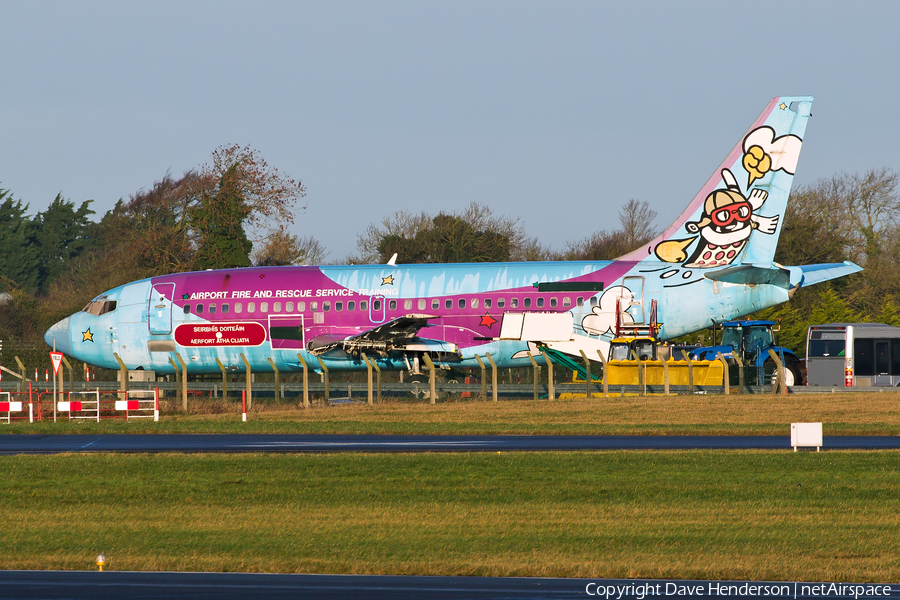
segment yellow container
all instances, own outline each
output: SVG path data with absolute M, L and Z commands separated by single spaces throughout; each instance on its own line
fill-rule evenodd
M 665 368 L 662 360 L 640 362 L 636 361 L 608 361 L 607 366 L 608 371 L 607 381 L 610 386 L 617 385 L 645 385 L 661 386 L 665 384 Z M 723 368 L 722 361 L 692 361 L 693 379 L 693 384 L 701 386 L 723 386 Z M 690 384 L 688 365 L 687 361 L 678 361 L 670 359 L 665 363 L 668 369 L 669 386 L 686 386 Z

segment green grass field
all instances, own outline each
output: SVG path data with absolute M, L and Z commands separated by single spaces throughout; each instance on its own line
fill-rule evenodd
M 722 396 L 709 395 L 628 397 L 558 400 L 505 400 L 497 403 L 474 400 L 453 400 L 432 405 L 420 400 L 391 401 L 372 406 L 360 404 L 303 408 L 295 402 L 255 404 L 248 423 L 241 423 L 240 404 L 218 400 L 192 400 L 187 414 L 175 409 L 181 405 L 171 400 L 165 404 L 161 422 L 112 420 L 97 422 L 68 422 L 63 415 L 56 424 L 49 420 L 34 424 L 19 421 L 0 426 L 0 431 L 19 433 L 247 433 L 426 434 L 691 435 L 789 435 L 790 422 L 823 422 L 825 435 L 900 435 L 900 392 L 882 392 L 870 394 L 814 394 Z
M 651 452 L 351 455 L 83 455 L 2 457 L 0 485 L 0 559 L 6 569 L 90 569 L 97 553 L 105 552 L 109 569 L 547 576 L 856 581 L 894 581 L 900 578 L 897 491 L 900 487 L 897 452 L 838 452 L 685 451 Z
M 107 553 L 108 569 L 546 576 L 851 581 L 891 582 L 900 579 L 897 495 L 900 490 L 900 452 L 827 451 L 820 452 L 749 451 L 280 455 L 77 455 L 0 457 L 0 558 L 7 569 L 90 569 L 98 552 Z M 450 401 L 435 405 L 419 402 L 304 408 L 260 404 L 245 424 L 232 404 L 193 402 L 190 414 L 166 411 L 160 422 L 47 423 L 0 425 L 5 433 L 232 432 L 283 433 L 746 434 L 788 435 L 791 421 L 823 421 L 826 436 L 900 433 L 900 393 L 885 392 L 867 395 L 709 396 L 600 398 L 553 401 Z

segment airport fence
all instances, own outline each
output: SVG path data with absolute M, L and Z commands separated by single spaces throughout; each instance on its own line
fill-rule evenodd
M 353 403 L 478 401 L 536 399 L 548 400 L 586 398 L 598 399 L 628 396 L 696 394 L 725 394 L 724 386 L 677 386 L 649 385 L 608 385 L 605 394 L 602 383 L 512 383 L 493 384 L 471 380 L 467 382 L 435 382 L 433 398 L 430 382 L 392 382 L 369 386 L 367 382 L 261 382 L 251 382 L 249 387 L 227 386 L 214 382 L 189 382 L 187 388 L 179 382 L 131 382 L 128 390 L 121 389 L 117 382 L 75 382 L 74 389 L 63 388 L 55 392 L 43 385 L 35 386 L 29 381 L 27 391 L 17 391 L 14 383 L 0 383 L 0 425 L 17 422 L 122 420 L 153 419 L 158 422 L 161 414 L 192 410 L 205 413 L 211 406 L 217 412 L 248 412 L 254 401 L 268 406 L 315 407 Z M 811 388 L 796 386 L 789 389 L 789 393 L 884 392 L 886 388 Z M 772 385 L 739 387 L 729 386 L 728 394 L 772 394 Z
M 40 389 L 30 386 L 28 391 L 8 391 L 0 392 L 0 424 L 9 424 L 22 421 L 34 422 L 49 421 L 94 421 L 98 422 L 102 419 L 121 419 L 128 421 L 134 419 L 151 418 L 158 422 L 160 411 L 160 393 L 159 389 L 133 390 L 103 389 L 59 390 Z

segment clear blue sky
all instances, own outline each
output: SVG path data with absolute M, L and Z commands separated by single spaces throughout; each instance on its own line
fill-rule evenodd
M 226 143 L 250 144 L 274 167 L 304 181 L 309 209 L 297 215 L 292 232 L 316 236 L 336 262 L 355 251 L 357 233 L 397 210 L 455 211 L 474 201 L 522 219 L 529 234 L 554 247 L 616 225 L 618 208 L 631 197 L 648 201 L 659 214 L 654 226 L 663 227 L 677 216 L 772 96 L 811 93 L 816 99 L 797 173 L 797 184 L 878 167 L 900 168 L 899 2 L 607 2 L 187 1 L 169 2 L 0 0 L 3 30 L 0 58 L 0 186 L 39 212 L 59 193 L 78 204 L 90 198 L 98 214 L 170 172 L 177 176 L 208 161 L 213 148 Z

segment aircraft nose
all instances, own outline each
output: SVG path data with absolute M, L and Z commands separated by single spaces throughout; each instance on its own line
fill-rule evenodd
M 70 329 L 70 318 L 66 318 L 55 324 L 47 330 L 44 336 L 44 340 L 51 348 L 55 346 L 56 350 L 68 356 L 72 356 L 72 349 Z

